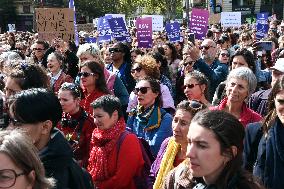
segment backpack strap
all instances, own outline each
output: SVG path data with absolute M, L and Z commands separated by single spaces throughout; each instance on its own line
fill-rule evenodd
M 126 130 L 122 132 L 119 137 L 117 143 L 117 155 L 116 164 L 117 166 L 118 157 L 121 145 L 127 135 L 131 133 L 130 132 Z

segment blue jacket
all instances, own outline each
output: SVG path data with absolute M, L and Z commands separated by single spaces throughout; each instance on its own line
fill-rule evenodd
M 270 94 L 272 89 L 267 89 L 269 90 L 261 90 L 254 93 L 253 93 L 249 99 L 248 103 L 248 107 L 256 112 L 260 114 L 264 117 L 266 114 L 267 116 L 267 112 L 268 98 Z
M 194 69 L 195 69 L 201 72 L 208 78 L 210 82 L 209 89 L 209 100 L 212 101 L 215 91 L 217 87 L 221 82 L 226 80 L 229 70 L 229 68 L 227 64 L 224 64 L 220 63 L 216 58 L 214 61 L 210 66 L 201 58 L 199 59 L 198 59 L 194 65 Z
M 261 127 L 259 123 L 252 124 L 247 126 L 246 134 L 244 155 L 245 163 L 245 167 L 249 167 L 253 164 L 253 174 L 261 179 L 265 186 L 270 189 L 282 189 L 284 186 L 284 180 L 283 178 L 284 172 L 284 127 L 278 118 L 276 118 L 275 122 L 269 130 L 266 137 L 262 134 Z
M 153 129 L 149 131 L 144 131 L 144 128 L 139 127 L 137 126 L 138 118 L 134 113 L 134 115 L 129 117 L 127 121 L 127 129 L 137 135 L 137 137 L 141 137 L 145 139 L 149 144 L 153 154 L 156 157 L 157 154 L 163 141 L 167 138 L 171 136 L 172 136 L 172 129 L 171 125 L 172 121 L 172 117 L 168 112 L 167 114 L 165 110 L 161 109 L 162 118 L 161 122 L 160 127 Z

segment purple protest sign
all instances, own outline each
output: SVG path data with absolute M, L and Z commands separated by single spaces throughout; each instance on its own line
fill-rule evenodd
M 257 30 L 256 37 L 257 39 L 261 39 L 266 37 L 269 29 L 268 18 L 268 14 L 270 14 L 266 12 L 264 13 L 258 13 L 257 16 L 256 26 Z
M 118 17 L 116 18 L 112 18 L 108 20 L 109 22 L 109 23 L 112 33 L 113 38 L 114 38 L 118 41 L 122 42 L 124 41 L 128 41 L 129 39 L 130 34 L 129 33 L 126 28 L 124 21 L 122 17 Z
M 105 42 L 106 41 L 111 41 L 112 36 L 111 34 L 111 30 L 109 24 L 108 19 L 110 19 L 113 17 L 109 15 L 109 16 L 100 17 L 98 21 L 98 33 L 99 31 L 98 38 L 98 42 L 101 43 Z
M 166 27 L 166 30 L 168 37 L 169 38 L 171 42 L 176 42 L 180 41 L 180 24 L 177 22 L 173 22 L 175 23 L 167 23 L 165 29 Z
M 202 40 L 205 38 L 207 30 L 209 29 L 207 28 L 208 24 L 209 12 L 208 10 L 200 9 L 193 8 L 192 10 L 190 24 L 190 31 L 193 33 L 195 33 L 195 38 L 198 39 Z
M 137 18 L 136 20 L 137 36 L 138 46 L 139 48 L 143 47 L 144 48 L 151 48 L 152 46 L 152 19 L 151 17 L 148 17 L 144 18 Z

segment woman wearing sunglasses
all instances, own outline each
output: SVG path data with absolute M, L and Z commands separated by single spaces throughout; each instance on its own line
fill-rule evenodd
M 208 96 L 208 80 L 206 76 L 200 72 L 195 70 L 186 75 L 184 81 L 183 90 L 185 95 L 188 100 L 195 100 L 201 102 L 207 106 L 212 106 L 208 100 L 207 98 Z
M 196 101 L 189 101 L 185 100 L 177 105 L 177 110 L 174 117 L 172 122 L 173 136 L 166 139 L 162 143 L 158 154 L 156 159 L 152 165 L 151 169 L 150 174 L 151 181 L 153 185 L 153 189 L 158 189 L 162 188 L 162 185 L 165 178 L 170 170 L 177 166 L 182 162 L 183 162 L 186 157 L 186 151 L 188 142 L 187 139 L 187 135 L 189 127 L 191 120 L 197 112 L 207 107 L 206 106 Z
M 232 115 L 223 111 L 216 111 L 204 110 L 198 112 L 191 121 L 187 136 L 188 142 L 186 154 L 188 159 L 170 172 L 165 180 L 163 188 L 166 189 L 183 189 L 187 188 L 194 189 L 260 189 L 264 188 L 258 181 L 258 180 L 242 168 L 243 146 L 243 142 L 245 134 L 242 124 Z
M 144 55 L 144 56 L 136 58 L 135 62 L 132 67 L 131 71 L 133 78 L 138 82 L 141 78 L 148 77 L 159 80 L 160 78 L 160 73 L 158 64 L 157 64 L 155 59 L 149 55 Z M 160 84 L 161 90 L 161 97 L 163 101 L 162 109 L 163 107 L 167 112 L 174 113 L 175 108 L 174 103 L 174 101 L 168 87 L 162 83 Z M 137 96 L 133 93 L 135 92 L 131 92 L 128 105 L 127 112 L 129 112 L 134 108 L 137 106 L 138 101 L 137 100 Z
M 228 50 L 226 49 L 221 49 L 219 53 L 218 59 L 220 62 L 220 63 L 224 64 L 229 65 L 230 59 L 230 54 Z
M 54 53 L 49 54 L 47 58 L 47 66 L 49 73 L 48 75 L 50 76 L 50 84 L 54 93 L 57 94 L 58 92 L 58 91 L 63 83 L 66 82 L 72 83 L 73 82 L 73 78 L 69 75 L 65 74 L 63 70 L 64 59 L 62 55 L 57 52 L 52 52 Z
M 149 78 L 144 78 L 139 81 L 136 85 L 134 92 L 138 101 L 138 105 L 130 112 L 127 122 L 127 126 L 128 130 L 133 132 L 139 137 L 141 137 L 146 140 L 149 144 L 152 152 L 154 156 L 156 156 L 163 140 L 168 137 L 172 135 L 172 127 L 171 129 L 172 116 L 163 109 L 162 110 L 161 106 L 163 102 L 161 98 L 161 91 L 159 82 L 155 79 L 147 77 Z
M 79 71 L 78 75 L 80 78 L 80 86 L 81 86 L 83 90 L 84 98 L 81 100 L 80 105 L 88 114 L 93 115 L 93 108 L 91 108 L 90 104 L 95 100 L 101 96 L 108 94 L 109 94 L 109 91 L 106 85 L 103 69 L 100 64 L 100 63 L 92 61 L 88 61 L 82 64 L 81 63 L 80 73 Z
M 63 112 L 61 121 L 58 127 L 64 134 L 66 138 L 71 146 L 73 151 L 74 157 L 82 167 L 86 168 L 87 166 L 89 155 L 89 149 L 91 138 L 92 133 L 94 128 L 95 128 L 93 118 L 85 111 L 80 107 L 81 93 L 80 88 L 73 83 L 66 83 L 68 82 L 62 84 L 61 88 L 59 89 L 58 96 Z
M 251 95 L 256 89 L 257 82 L 256 78 L 254 74 L 249 68 L 245 67 L 241 67 L 235 69 L 230 72 L 227 78 L 225 90 L 226 90 L 226 97 L 222 100 L 218 106 L 212 107 L 209 109 L 214 110 L 223 110 L 235 116 L 246 128 L 247 124 L 260 121 L 262 119 L 261 115 L 260 115 L 247 107 L 246 102 Z

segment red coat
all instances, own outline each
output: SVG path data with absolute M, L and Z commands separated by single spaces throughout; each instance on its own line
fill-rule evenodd
M 239 120 L 243 125 L 245 128 L 247 125 L 247 124 L 261 121 L 262 120 L 262 116 L 259 114 L 255 112 L 246 106 L 245 101 L 242 106 L 242 109 Z M 220 103 L 218 106 L 210 107 L 208 108 L 211 110 L 224 110 L 227 104 L 227 98 L 224 98 Z
M 98 98 L 104 95 L 106 95 L 105 93 L 98 91 L 94 90 L 96 91 L 91 92 L 93 93 L 87 94 L 86 90 L 85 92 L 84 90 L 84 95 L 85 97 L 81 100 L 80 105 L 88 114 L 92 116 L 93 114 L 93 108 L 91 107 L 91 103 L 97 99 Z
M 108 159 L 108 170 L 111 176 L 110 178 L 95 185 L 100 189 L 136 189 L 133 177 L 139 172 L 140 172 L 144 164 L 144 162 L 139 142 L 137 137 L 133 134 L 128 134 L 125 138 L 121 144 L 120 150 L 118 155 L 117 152 L 117 144 L 109 155 L 107 161 Z
M 79 162 L 81 166 L 86 168 L 88 164 L 89 155 L 90 147 L 90 143 L 93 130 L 95 127 L 92 116 L 91 118 L 88 114 L 83 123 L 80 136 L 78 130 L 80 126 L 80 120 L 84 119 L 83 116 L 83 109 L 80 109 L 76 114 L 72 115 L 63 113 L 63 117 L 66 118 L 72 119 L 78 121 L 78 123 L 75 128 L 65 127 L 67 126 L 63 127 L 60 123 L 57 127 L 63 132 L 67 139 L 71 137 L 71 139 L 78 142 L 78 144 L 76 144 L 72 145 L 72 147 L 75 159 Z
M 64 74 L 66 73 L 62 72 L 61 73 L 58 79 L 57 79 L 52 87 L 54 93 L 57 94 L 59 90 L 61 87 L 61 86 L 64 82 L 73 83 L 73 79 L 70 75 Z

